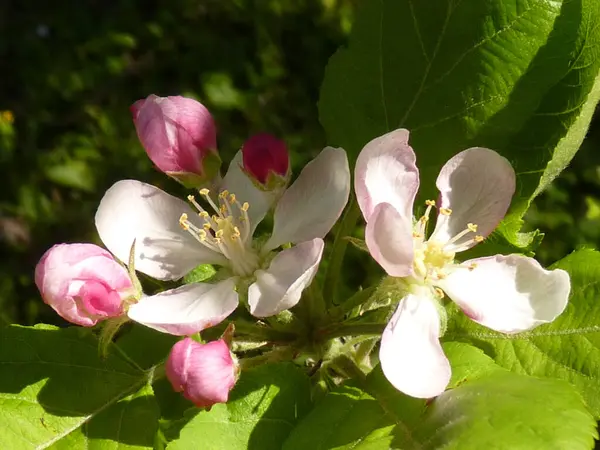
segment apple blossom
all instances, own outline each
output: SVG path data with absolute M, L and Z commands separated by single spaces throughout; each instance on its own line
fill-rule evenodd
M 515 190 L 515 175 L 510 163 L 496 152 L 483 148 L 470 148 L 454 156 L 442 168 L 435 184 L 440 192 L 438 201 L 427 200 L 424 216 L 415 221 L 412 214 L 413 204 L 419 185 L 419 176 L 414 152 L 408 143 L 409 131 L 399 129 L 372 140 L 360 151 L 355 170 L 355 190 L 360 208 L 366 221 L 366 243 L 372 256 L 391 277 L 399 277 L 405 293 L 382 336 L 379 356 L 383 372 L 396 388 L 412 396 L 426 398 L 433 397 L 444 391 L 450 379 L 450 366 L 439 342 L 445 313 L 440 301 L 447 294 L 471 319 L 484 326 L 503 333 L 518 333 L 552 321 L 565 309 L 570 291 L 569 275 L 563 270 L 545 270 L 534 259 L 520 255 L 499 255 L 455 262 L 455 254 L 473 247 L 491 233 L 506 214 Z M 433 232 L 427 238 L 427 227 L 431 210 L 436 207 L 439 212 Z
M 120 258 L 126 258 L 135 239 L 135 269 L 159 280 L 177 280 L 200 264 L 216 264 L 224 267 L 229 276 L 215 284 L 199 283 L 206 290 L 200 298 L 186 291 L 189 285 L 178 288 L 184 292 L 165 293 L 143 298 L 127 310 L 130 318 L 160 331 L 179 335 L 192 334 L 217 323 L 235 310 L 239 302 L 238 291 L 255 317 L 271 316 L 292 307 L 299 301 L 303 290 L 310 284 L 318 268 L 324 245 L 323 239 L 341 214 L 349 196 L 350 178 L 347 158 L 344 150 L 327 147 L 304 168 L 295 182 L 281 195 L 275 207 L 273 232 L 266 241 L 253 238 L 255 228 L 272 206 L 273 196 L 255 187 L 242 170 L 240 151 L 231 163 L 218 194 L 213 194 L 207 189 L 201 189 L 199 193 L 207 209 L 192 195 L 187 198 L 193 207 L 153 186 L 138 181 L 128 180 L 119 181 L 106 192 L 96 214 L 96 224 L 99 234 L 107 248 Z M 274 253 L 282 244 L 296 244 L 291 247 Z
M 289 180 L 291 173 L 290 169 L 289 154 L 284 142 L 271 135 L 265 133 L 261 133 L 253 136 L 244 143 L 241 150 L 243 162 L 243 168 L 245 172 L 257 185 L 261 189 L 271 191 L 285 186 Z
M 89 327 L 103 320 L 121 315 L 123 311 L 123 300 L 133 294 L 133 285 L 126 269 L 113 259 L 109 252 L 93 244 L 58 244 L 47 250 L 38 263 L 35 270 L 35 281 L 45 303 L 49 305 L 64 319 L 76 324 Z
M 135 127 L 139 138 L 149 157 L 159 169 L 187 187 L 198 187 L 218 174 L 221 162 L 217 151 L 216 132 L 214 121 L 209 111 L 200 103 L 193 99 L 179 96 L 161 97 L 151 95 L 145 99 L 135 102 L 131 108 Z
M 222 339 L 204 344 L 197 342 L 190 338 L 185 338 L 174 345 L 170 353 L 165 366 L 166 374 L 176 392 L 180 392 L 197 406 L 203 408 L 209 408 L 215 404 L 227 402 L 230 391 L 236 383 L 238 375 L 238 367 L 236 359 L 232 355 L 226 342 Z

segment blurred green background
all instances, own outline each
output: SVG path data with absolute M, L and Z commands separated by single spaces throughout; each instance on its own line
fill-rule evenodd
M 169 0 L 59 1 L 43 3 L 31 0 L 1 2 L 0 13 L 0 166 L 2 175 L 0 201 L 0 321 L 28 324 L 38 322 L 59 323 L 55 314 L 41 302 L 33 280 L 34 265 L 46 249 L 58 242 L 99 242 L 93 225 L 94 212 L 104 191 L 116 180 L 128 178 L 140 179 L 176 193 L 181 188 L 154 169 L 137 140 L 128 107 L 131 103 L 152 93 L 163 96 L 179 94 L 196 97 L 210 109 L 217 123 L 220 151 L 227 162 L 249 135 L 264 130 L 285 139 L 291 151 L 295 172 L 327 143 L 318 121 L 316 104 L 325 66 L 330 55 L 346 41 L 358 0 Z M 584 145 L 572 164 L 548 191 L 538 198 L 527 216 L 527 229 L 541 228 L 547 235 L 537 253 L 543 264 L 550 264 L 581 245 L 597 246 L 600 242 L 600 121 L 597 116 Z M 352 255 L 350 270 L 363 269 L 356 253 Z

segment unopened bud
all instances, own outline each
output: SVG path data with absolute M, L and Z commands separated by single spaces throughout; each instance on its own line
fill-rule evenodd
M 135 102 L 131 107 L 135 127 L 139 138 L 149 157 L 159 169 L 188 188 L 196 188 L 205 184 L 214 178 L 218 173 L 221 163 L 216 144 L 216 130 L 213 118 L 208 110 L 196 100 L 179 96 L 161 97 L 151 95 L 145 99 Z
M 123 300 L 132 294 L 133 286 L 126 269 L 115 260 L 109 252 L 93 244 L 58 244 L 47 250 L 38 263 L 35 270 L 35 281 L 45 303 L 49 305 L 65 320 L 83 326 L 92 326 L 105 319 L 122 315 L 123 311 Z
M 180 392 L 197 406 L 201 408 L 211 408 L 214 404 L 227 402 L 230 391 L 236 383 L 238 374 L 238 365 L 226 342 L 222 339 L 204 344 L 199 343 L 190 338 L 185 338 L 174 345 L 166 363 L 166 374 L 175 391 Z
M 289 154 L 286 146 L 284 142 L 268 134 L 262 133 L 253 136 L 246 141 L 242 147 L 243 170 L 260 189 L 270 191 L 284 187 L 289 181 L 291 173 L 290 169 Z

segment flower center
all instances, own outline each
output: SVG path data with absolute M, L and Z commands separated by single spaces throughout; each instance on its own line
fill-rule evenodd
M 472 223 L 468 223 L 466 228 L 445 242 L 436 239 L 435 232 L 426 240 L 427 227 L 431 211 L 435 206 L 435 201 L 431 200 L 426 200 L 427 207 L 423 216 L 414 224 L 413 231 L 414 255 L 413 270 L 416 277 L 423 282 L 430 282 L 434 283 L 446 277 L 451 269 L 458 267 L 454 262 L 455 254 L 468 248 L 474 242 L 479 242 L 483 241 L 483 237 L 476 234 L 477 230 L 477 225 Z M 440 208 L 439 212 L 438 225 L 441 220 L 446 220 L 452 214 L 452 210 L 445 208 Z M 470 240 L 457 242 L 470 233 L 474 235 Z M 471 270 L 476 266 L 472 265 L 467 268 Z
M 208 248 L 225 256 L 229 261 L 234 274 L 241 276 L 247 276 L 252 274 L 258 266 L 258 256 L 252 247 L 251 228 L 247 212 L 250 205 L 246 202 L 240 204 L 235 195 L 225 190 L 218 195 L 218 204 L 210 197 L 208 189 L 202 189 L 198 192 L 204 197 L 215 213 L 211 216 L 195 199 L 193 195 L 188 196 L 188 200 L 198 211 L 198 215 L 203 222 L 202 227 L 198 227 L 189 221 L 187 214 L 182 214 L 179 220 L 181 227 L 190 233 L 201 244 Z

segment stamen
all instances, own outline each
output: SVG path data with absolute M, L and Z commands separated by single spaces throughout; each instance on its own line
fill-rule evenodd
M 440 288 L 436 287 L 435 286 L 434 291 L 437 297 L 441 299 L 445 296 L 443 291 Z
M 474 233 L 477 232 L 478 227 L 477 225 L 472 223 L 468 223 L 467 226 L 468 230 Z
M 425 203 L 428 206 L 434 207 L 435 205 L 435 201 L 433 200 L 426 200 Z
M 186 213 L 182 213 L 179 219 L 179 223 L 182 229 L 187 230 L 185 231 L 189 230 L 189 227 L 188 216 Z
M 471 271 L 473 271 L 477 266 L 477 264 L 476 263 L 472 263 L 468 266 L 468 270 Z
M 210 191 L 206 188 L 204 188 L 199 190 L 199 193 L 205 197 L 207 201 L 213 209 L 219 216 L 219 217 L 223 218 L 223 216 L 221 212 L 219 207 L 217 206 L 209 195 Z
M 477 231 L 478 227 L 477 225 L 472 223 L 468 223 L 467 228 L 462 231 L 450 239 L 445 245 L 445 246 L 449 246 L 453 244 L 464 236 L 469 233 L 474 233 Z M 476 235 L 474 239 L 476 243 L 477 242 L 482 242 L 478 240 L 477 241 L 478 237 Z M 463 243 L 459 247 L 463 248 L 462 247 L 468 243 Z M 469 239 L 468 244 L 472 243 L 474 241 Z
M 247 212 L 249 208 L 249 204 L 248 202 L 244 202 L 241 208 L 241 209 L 243 212 Z
M 452 214 L 452 210 L 449 208 L 440 208 L 439 210 L 441 215 L 450 216 Z
M 476 235 L 474 238 L 475 242 L 481 243 L 484 239 L 484 237 L 480 235 Z

